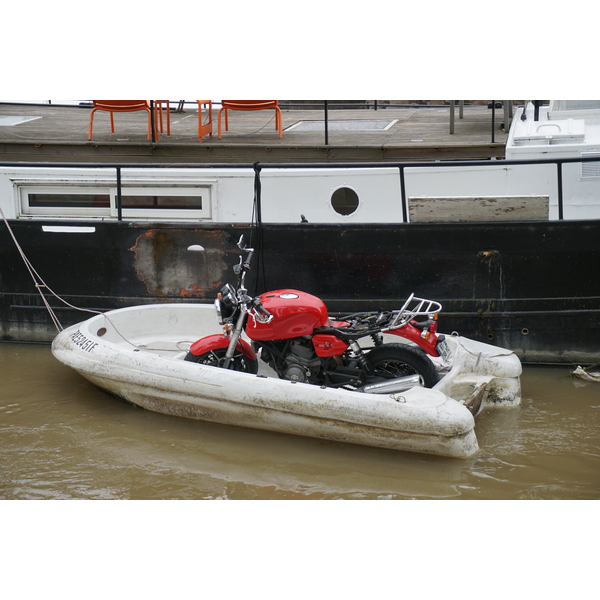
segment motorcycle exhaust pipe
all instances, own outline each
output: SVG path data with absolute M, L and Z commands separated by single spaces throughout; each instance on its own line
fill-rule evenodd
M 424 381 L 422 376 L 418 374 L 412 375 L 363 386 L 356 391 L 365 393 L 382 394 L 389 394 L 402 392 L 417 386 L 424 387 Z

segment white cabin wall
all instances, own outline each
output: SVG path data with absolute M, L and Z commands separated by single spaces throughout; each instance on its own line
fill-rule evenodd
M 600 218 L 600 162 L 598 163 L 588 163 L 589 167 L 593 164 L 599 175 L 595 177 L 582 177 L 582 163 L 564 163 L 562 167 L 563 191 L 563 219 L 596 219 Z M 594 154 L 600 155 L 600 143 L 578 145 L 570 144 L 551 146 L 524 146 L 511 148 L 510 155 L 511 160 L 522 160 L 572 158 Z M 554 181 L 557 176 L 557 165 L 547 165 L 553 172 Z M 590 128 L 586 126 L 586 138 L 597 139 L 589 135 Z M 594 128 L 599 137 L 600 130 Z M 507 158 L 510 156 L 507 147 Z M 552 219 L 558 216 L 551 216 Z
M 82 185 L 86 185 L 90 182 L 101 184 L 108 184 L 115 180 L 114 170 L 88 168 L 80 169 L 42 168 L 22 167 L 0 169 L 0 205 L 6 218 L 15 219 L 21 216 L 20 198 L 18 191 L 18 184 L 31 183 L 44 183 L 60 185 L 73 185 L 80 181 Z
M 563 218 L 568 220 L 573 219 L 600 219 L 600 175 L 596 177 L 582 178 L 582 163 L 564 163 L 562 167 L 563 191 Z M 571 145 L 568 148 L 564 146 L 547 146 L 542 149 L 538 146 L 528 146 L 515 148 L 511 154 L 511 160 L 525 160 L 563 158 L 574 158 L 591 153 L 600 153 L 600 146 L 592 146 L 575 147 Z M 552 182 L 552 186 L 557 189 L 557 167 L 554 163 L 543 167 L 547 169 Z M 550 219 L 558 219 L 557 209 L 551 212 Z M 534 165 L 529 167 L 512 167 L 512 169 L 533 169 Z M 552 201 L 557 207 L 557 190 L 551 198 L 556 197 L 556 202 Z M 600 174 L 600 162 L 597 167 Z
M 569 163 L 563 165 L 564 199 L 563 201 L 564 207 L 563 211 L 565 219 L 569 220 L 584 219 L 600 219 L 600 175 L 597 177 L 581 178 L 582 168 L 581 163 Z M 600 163 L 598 163 L 598 168 L 600 174 Z
M 310 223 L 388 223 L 403 222 L 399 170 L 395 168 L 351 169 L 297 169 L 265 170 L 261 171 L 262 191 L 262 222 L 281 223 L 299 223 L 303 214 Z M 359 206 L 355 212 L 346 216 L 338 214 L 332 207 L 331 198 L 334 191 L 341 187 L 349 187 L 357 193 L 359 200 Z
M 6 219 L 15 219 L 17 207 L 16 199 L 13 182 L 5 175 L 1 173 L 0 178 L 0 207 Z
M 212 217 L 211 221 L 218 222 L 245 223 L 251 222 L 252 217 L 254 193 L 254 171 L 250 169 L 195 169 L 146 169 L 124 172 L 124 181 L 133 176 L 148 179 L 149 177 L 160 183 L 167 181 L 182 185 L 190 184 L 205 185 L 211 185 Z
M 558 219 L 558 199 L 556 183 L 556 167 L 552 165 L 508 166 L 499 165 L 486 167 L 406 168 L 406 198 L 427 196 L 438 197 L 459 197 L 532 196 L 549 196 L 550 212 L 550 219 Z
M 399 223 L 403 220 L 399 171 L 397 167 L 368 169 L 265 169 L 261 171 L 262 195 L 262 218 L 264 223 L 299 223 L 303 214 L 310 223 Z M 503 166 L 492 163 L 487 167 L 411 167 L 406 170 L 406 197 L 499 196 L 549 196 L 550 220 L 558 219 L 557 169 L 555 165 Z M 247 223 L 252 219 L 254 191 L 254 171 L 250 169 L 122 169 L 122 184 L 162 184 L 211 186 L 212 222 Z M 19 201 L 16 182 L 45 182 L 63 185 L 98 183 L 113 185 L 116 181 L 115 169 L 106 168 L 57 169 L 21 167 L 0 169 L 0 205 L 7 219 L 19 218 Z M 564 219 L 600 218 L 600 164 L 598 168 L 599 176 L 581 178 L 581 163 L 563 165 L 564 199 Z M 345 216 L 337 213 L 331 206 L 331 194 L 339 187 L 351 187 L 359 196 L 359 207 L 353 214 Z M 519 148 L 522 159 L 534 158 L 536 147 Z M 592 151 L 589 146 L 578 151 Z
M 166 185 L 183 186 L 194 185 L 211 187 L 212 221 L 239 222 L 251 222 L 254 192 L 254 172 L 250 169 L 121 169 L 122 185 Z M 14 219 L 19 217 L 19 203 L 17 182 L 43 183 L 75 186 L 78 182 L 84 185 L 92 183 L 116 186 L 116 170 L 112 168 L 71 169 L 67 168 L 22 168 L 0 169 L 0 205 L 6 218 Z M 83 220 L 87 217 L 76 217 Z

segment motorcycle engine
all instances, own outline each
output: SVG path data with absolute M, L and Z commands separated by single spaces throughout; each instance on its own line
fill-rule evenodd
M 310 339 L 301 339 L 293 341 L 290 348 L 290 353 L 285 357 L 286 366 L 283 372 L 283 377 L 288 380 L 300 382 L 307 382 L 311 374 L 311 368 L 314 369 L 320 367 L 320 359 L 316 356 Z

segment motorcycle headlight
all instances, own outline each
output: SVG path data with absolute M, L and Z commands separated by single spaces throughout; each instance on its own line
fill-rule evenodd
M 214 302 L 214 307 L 217 314 L 217 319 L 219 324 L 222 325 L 224 324 L 223 313 L 223 308 L 221 300 L 217 298 Z
M 233 315 L 238 302 L 235 294 L 235 290 L 231 284 L 226 284 L 221 290 L 214 304 L 219 324 L 223 325 L 226 321 L 230 320 Z

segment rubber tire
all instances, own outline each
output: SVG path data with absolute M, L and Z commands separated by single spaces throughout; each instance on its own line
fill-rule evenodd
M 367 358 L 376 375 L 388 378 L 402 377 L 409 375 L 418 374 L 423 377 L 425 387 L 430 388 L 434 386 L 438 381 L 438 375 L 434 364 L 427 356 L 423 350 L 403 344 L 385 344 L 376 347 L 367 354 Z
M 183 360 L 211 366 L 221 367 L 226 353 L 227 348 L 219 348 L 200 355 L 195 355 L 189 352 Z M 257 374 L 258 370 L 258 361 L 250 359 L 240 352 L 236 352 L 233 358 L 229 368 L 236 371 L 253 374 Z

